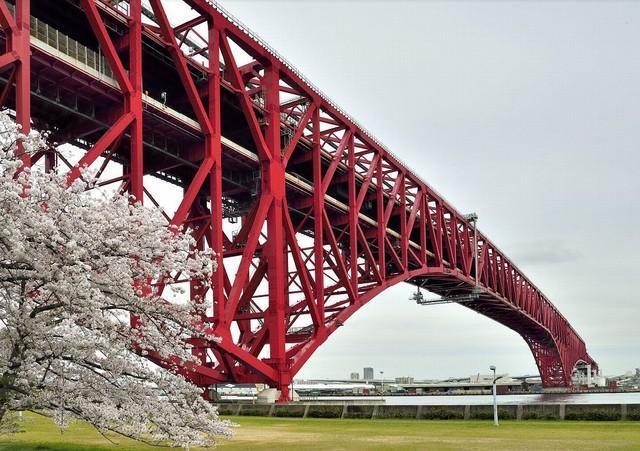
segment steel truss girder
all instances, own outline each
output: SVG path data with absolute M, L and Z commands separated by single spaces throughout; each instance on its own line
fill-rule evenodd
M 211 314 L 202 312 L 202 321 L 220 341 L 195 342 L 194 351 L 204 362 L 185 369 L 184 375 L 203 387 L 218 382 L 264 382 L 281 390 L 284 401 L 293 377 L 321 344 L 357 310 L 391 285 L 407 281 L 446 297 L 481 292 L 478 299 L 464 305 L 500 322 L 522 335 L 531 349 L 545 386 L 571 386 L 571 372 L 577 362 L 595 363 L 588 354 L 584 342 L 567 321 L 534 284 L 464 216 L 277 57 L 240 28 L 230 17 L 202 0 L 182 0 L 199 14 L 183 24 L 172 24 L 163 0 L 150 0 L 157 25 L 143 24 L 140 0 L 130 0 L 128 14 L 116 10 L 104 0 L 80 0 L 88 22 L 112 70 L 122 95 L 121 113 L 105 133 L 80 160 L 87 165 L 119 146 L 127 130 L 129 151 L 123 179 L 132 195 L 142 202 L 145 191 L 143 176 L 152 163 L 144 160 L 142 84 L 145 74 L 142 65 L 143 38 L 162 44 L 172 60 L 193 117 L 199 126 L 200 160 L 191 161 L 197 169 L 186 183 L 183 198 L 170 222 L 196 237 L 200 246 L 208 246 L 215 252 L 218 265 L 211 284 L 213 303 Z M 223 117 L 222 98 L 235 96 L 235 106 L 256 158 L 259 189 L 251 211 L 244 216 L 241 231 L 232 239 L 223 232 L 225 154 L 222 147 Z M 30 117 L 29 62 L 29 0 L 16 0 L 16 18 L 0 0 L 0 24 L 7 38 L 7 49 L 0 57 L 0 68 L 12 71 L 0 100 L 7 103 L 10 86 L 15 84 L 17 120 L 28 130 Z M 112 17 L 123 16 L 127 29 L 126 44 L 116 43 L 104 25 L 106 9 Z M 206 71 L 206 81 L 195 81 L 190 70 L 193 66 Z M 207 46 L 194 50 L 186 34 L 205 40 Z M 206 295 L 192 283 L 192 298 L 201 300 Z M 238 48 L 252 61 L 238 65 Z M 69 171 L 69 181 L 79 176 L 78 169 Z M 206 66 L 193 58 L 207 58 Z M 306 182 L 305 188 L 290 177 Z

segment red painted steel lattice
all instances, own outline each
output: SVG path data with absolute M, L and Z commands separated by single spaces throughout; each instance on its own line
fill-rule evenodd
M 52 2 L 45 0 L 0 1 L 0 25 L 6 50 L 0 57 L 1 104 L 12 108 L 26 131 L 32 125 L 53 130 L 56 140 L 86 149 L 78 164 L 99 166 L 98 175 L 113 163 L 121 166 L 123 175 L 102 181 L 103 185 L 118 183 L 139 200 L 163 206 L 163 200 L 153 195 L 146 174 L 184 189 L 179 205 L 168 221 L 194 235 L 200 247 L 216 251 L 219 265 L 208 293 L 191 281 L 191 295 L 194 299 L 213 298 L 213 307 L 201 317 L 220 341 L 191 340 L 204 364 L 183 373 L 195 383 L 204 386 L 220 382 L 263 382 L 280 389 L 285 400 L 293 377 L 321 344 L 358 309 L 388 287 L 400 282 L 408 282 L 447 297 L 479 293 L 478 299 L 464 305 L 503 324 L 522 335 L 532 351 L 546 387 L 570 387 L 572 370 L 579 361 L 597 366 L 587 353 L 585 344 L 568 322 L 519 269 L 468 220 L 267 46 L 221 9 L 203 0 L 183 0 L 184 7 L 193 8 L 193 17 L 180 25 L 172 22 L 163 0 L 151 0 L 148 8 L 139 1 L 67 0 Z M 47 169 L 67 167 L 70 182 L 81 174 L 62 152 L 52 151 L 24 157 L 27 164 L 44 160 Z M 240 227 L 235 234 L 226 233 L 234 222 Z

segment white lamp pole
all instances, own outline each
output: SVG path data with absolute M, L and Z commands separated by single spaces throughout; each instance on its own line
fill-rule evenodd
M 496 427 L 499 426 L 498 415 L 497 403 L 496 382 L 497 381 L 496 374 L 496 366 L 491 364 L 490 369 L 493 373 L 492 393 L 493 395 L 493 400 L 494 420 L 494 424 Z
M 384 371 L 380 371 L 381 377 L 381 394 L 384 395 L 384 379 L 383 374 L 384 376 Z

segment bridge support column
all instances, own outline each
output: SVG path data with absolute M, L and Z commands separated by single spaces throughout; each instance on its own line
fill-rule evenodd
M 17 33 L 12 39 L 12 46 L 19 56 L 17 65 L 16 78 L 16 119 L 22 128 L 22 132 L 26 135 L 30 133 L 31 129 L 31 105 L 30 101 L 31 91 L 30 85 L 31 81 L 31 72 L 30 27 L 30 0 L 16 0 L 16 23 Z M 31 159 L 29 155 L 24 152 L 24 149 L 19 147 L 19 150 L 22 154 L 22 159 L 25 165 L 30 165 Z
M 266 321 L 269 332 L 269 346 L 270 352 L 269 363 L 277 372 L 276 388 L 281 392 L 278 402 L 289 402 L 289 387 L 291 380 L 289 364 L 286 354 L 286 311 L 288 307 L 288 290 L 287 245 L 285 233 L 285 199 L 285 168 L 281 147 L 279 84 L 279 69 L 274 63 L 265 69 L 264 89 L 266 94 L 267 123 L 265 133 L 265 139 L 271 157 L 261 159 L 262 175 L 262 192 L 271 194 L 272 200 L 267 216 L 267 241 L 264 248 L 264 257 L 267 263 L 269 306 Z
M 125 103 L 125 109 L 131 112 L 134 118 L 130 127 L 130 182 L 129 191 L 137 202 L 143 202 L 144 195 L 143 178 L 144 174 L 143 149 L 143 116 L 142 93 L 142 11 L 141 0 L 130 0 L 129 37 L 129 74 L 132 90 L 126 98 Z
M 224 322 L 223 326 L 228 327 L 224 310 L 226 300 L 224 290 L 224 279 L 225 275 L 224 264 L 222 198 L 223 197 L 222 178 L 221 116 L 220 67 L 220 61 L 218 57 L 220 50 L 220 37 L 218 31 L 214 26 L 213 21 L 210 17 L 208 21 L 209 44 L 209 55 L 217 56 L 209 59 L 208 102 L 208 112 L 212 128 L 211 143 L 211 154 L 213 161 L 209 178 L 211 223 L 209 241 L 210 246 L 214 253 L 218 269 L 214 272 L 212 281 L 213 299 L 213 315 L 217 322 Z
M 30 100 L 31 90 L 30 86 L 31 78 L 30 22 L 30 0 L 15 0 L 15 17 L 4 2 L 0 7 L 0 26 L 7 37 L 6 52 L 0 56 L 0 71 L 11 69 L 6 86 L 0 96 L 0 106 L 4 106 L 9 96 L 10 91 L 15 83 L 15 105 L 16 121 L 22 128 L 22 133 L 29 134 L 31 127 L 31 104 Z M 31 165 L 31 157 L 24 150 L 21 143 L 18 143 L 18 151 L 25 166 Z

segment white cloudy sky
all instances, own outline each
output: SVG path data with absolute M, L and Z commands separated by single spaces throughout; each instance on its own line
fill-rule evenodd
M 572 322 L 607 375 L 640 366 L 640 317 L 639 272 L 640 116 L 640 2 L 454 1 L 316 1 L 222 0 L 221 4 L 253 29 L 370 130 L 461 211 L 479 213 L 481 229 L 519 265 Z M 405 375 L 430 378 L 486 372 L 490 363 L 511 374 L 536 373 L 534 361 L 521 337 L 502 326 L 455 304 L 420 308 L 408 299 L 412 288 L 400 285 L 382 294 L 354 316 L 319 349 L 299 375 L 303 377 L 347 377 L 350 372 L 369 365 L 391 377 Z

